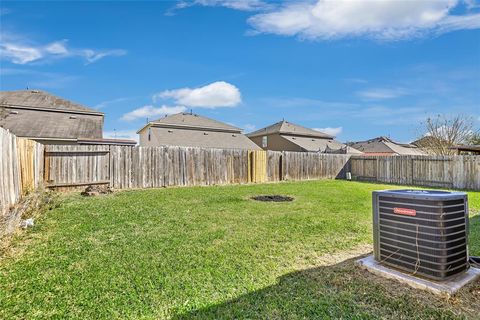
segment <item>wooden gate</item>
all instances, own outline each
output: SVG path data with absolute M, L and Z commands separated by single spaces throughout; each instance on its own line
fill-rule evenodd
M 45 182 L 47 187 L 70 187 L 110 183 L 110 164 L 109 157 L 110 155 L 109 146 L 97 145 L 88 145 L 84 146 L 72 145 L 47 145 L 45 149 Z
M 248 162 L 248 182 L 257 183 L 262 183 L 267 181 L 267 152 L 262 150 L 258 150 L 256 151 L 249 151 Z

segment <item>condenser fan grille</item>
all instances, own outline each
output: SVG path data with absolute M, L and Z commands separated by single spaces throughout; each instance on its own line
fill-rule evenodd
M 418 193 L 406 189 L 403 193 L 398 191 L 382 191 L 374 192 L 373 202 L 374 214 L 374 236 L 375 256 L 376 260 L 383 264 L 400 269 L 409 273 L 436 280 L 444 280 L 461 272 L 468 268 L 467 236 L 468 232 L 468 211 L 465 193 L 438 192 L 434 194 L 424 191 Z

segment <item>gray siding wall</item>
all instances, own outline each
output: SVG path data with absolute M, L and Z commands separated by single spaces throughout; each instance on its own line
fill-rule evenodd
M 270 134 L 272 135 L 267 135 L 267 148 L 262 148 L 262 137 L 264 136 L 260 136 L 249 138 L 261 148 L 265 150 L 280 151 L 287 151 L 300 152 L 305 151 L 302 148 L 295 144 L 285 139 L 278 134 Z

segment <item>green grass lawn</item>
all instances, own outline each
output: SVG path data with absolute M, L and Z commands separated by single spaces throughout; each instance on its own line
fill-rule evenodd
M 68 318 L 97 319 L 131 318 L 140 319 L 222 319 L 245 318 L 251 319 L 362 318 L 474 318 L 480 314 L 480 280 L 462 290 L 458 296 L 449 300 L 411 289 L 388 280 L 383 280 L 353 266 L 355 258 L 371 251 L 371 191 L 394 187 L 375 184 L 326 180 L 307 182 L 236 186 L 157 189 L 128 191 L 92 198 L 83 198 L 75 194 L 62 197 L 58 207 L 45 213 L 36 223 L 35 227 L 16 236 L 9 251 L 0 259 L 0 319 Z M 471 212 L 470 254 L 480 255 L 480 193 L 470 192 L 469 197 Z M 292 203 L 263 203 L 252 201 L 248 197 L 260 194 L 281 194 L 296 197 Z

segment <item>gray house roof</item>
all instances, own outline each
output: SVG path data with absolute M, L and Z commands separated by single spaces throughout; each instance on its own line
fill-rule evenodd
M 352 147 L 365 153 L 376 154 L 387 154 L 410 155 L 424 155 L 425 153 L 414 145 L 397 143 L 390 139 L 383 136 L 364 141 L 352 142 L 347 144 Z
M 76 103 L 57 97 L 46 92 L 34 90 L 22 90 L 20 91 L 4 91 L 0 92 L 0 126 L 9 130 L 17 136 L 30 138 L 67 139 L 87 138 L 102 139 L 103 117 L 103 113 L 88 108 Z
M 252 137 L 261 136 L 265 135 L 278 133 L 280 134 L 302 136 L 322 138 L 331 139 L 335 137 L 316 130 L 311 129 L 292 123 L 283 120 L 274 124 L 253 132 L 247 134 L 248 137 Z
M 232 132 L 241 133 L 241 129 L 237 127 L 212 119 L 197 114 L 189 113 L 179 113 L 177 114 L 169 115 L 159 119 L 150 122 L 138 131 L 139 134 L 143 129 L 150 126 L 161 127 L 168 127 L 187 128 L 194 129 L 215 130 Z
M 245 149 L 258 150 L 260 149 L 256 144 L 241 133 L 241 129 L 228 124 L 192 113 L 179 113 L 156 120 L 149 123 L 138 131 L 139 135 L 149 137 L 149 140 L 145 141 L 145 145 L 160 146 L 164 145 L 209 148 L 218 148 Z
M 47 92 L 38 90 L 20 90 L 16 91 L 0 91 L 0 106 L 14 106 L 20 108 L 25 107 L 23 108 L 46 109 L 51 109 L 58 110 L 63 112 L 68 111 L 103 115 L 103 113 L 88 108 L 82 105 L 53 95 Z
M 299 146 L 304 150 L 310 152 L 320 152 L 333 153 L 341 151 L 348 154 L 361 154 L 363 153 L 338 141 L 333 139 L 317 138 L 297 136 L 297 137 L 289 135 L 281 135 L 281 137 Z

